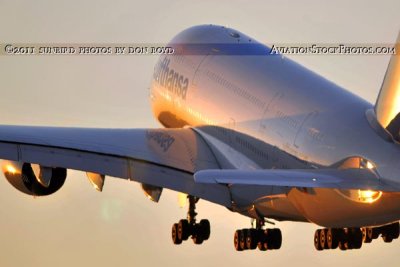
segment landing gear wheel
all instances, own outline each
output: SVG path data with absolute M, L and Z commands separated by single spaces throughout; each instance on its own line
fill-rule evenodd
M 234 246 L 236 251 L 241 251 L 243 250 L 240 245 L 240 236 L 242 235 L 241 230 L 236 230 L 234 236 Z
M 320 242 L 320 247 L 323 249 L 321 250 L 326 249 L 328 248 L 326 236 L 326 231 L 328 230 L 324 229 L 320 229 L 320 234 L 319 238 Z
M 393 241 L 393 237 L 389 235 L 383 235 L 382 238 L 385 243 L 391 243 Z
M 360 228 L 356 227 L 348 228 L 331 228 L 319 229 L 315 231 L 314 238 L 314 245 L 317 250 L 331 249 L 335 249 L 339 247 L 342 250 L 360 249 L 364 243 L 371 243 L 375 239 L 381 236 L 385 243 L 389 243 L 400 236 L 400 228 L 399 221 L 391 224 L 377 227 L 366 227 Z M 268 249 L 270 249 L 270 245 L 268 243 Z
M 373 239 L 372 236 L 372 228 L 363 227 L 362 230 L 363 238 L 363 242 L 366 243 L 371 243 Z
M 247 248 L 253 250 L 257 247 L 258 242 L 258 238 L 257 231 L 256 229 L 250 229 L 247 231 L 246 244 Z
M 256 219 L 255 228 L 244 229 L 236 230 L 234 237 L 234 246 L 237 251 L 248 250 L 253 250 L 257 248 L 261 251 L 271 250 L 276 249 L 280 249 L 282 242 L 282 235 L 281 230 L 277 228 L 271 229 L 267 229 L 263 230 L 265 223 L 264 219 Z M 252 222 L 252 226 L 254 227 L 254 222 Z
M 268 230 L 268 233 L 270 241 L 270 246 L 267 248 L 276 249 L 280 249 L 282 242 L 282 235 L 280 229 L 275 228 L 273 229 Z
M 368 233 L 371 237 L 373 239 L 377 239 L 379 237 L 380 233 L 378 229 L 374 228 L 368 228 Z
M 399 236 L 399 223 L 397 222 L 383 227 L 382 236 L 384 242 L 388 243 L 392 241 L 393 239 L 397 239 Z
M 189 238 L 190 234 L 190 226 L 188 220 L 184 219 L 183 219 L 179 221 L 178 226 L 178 236 L 181 240 L 185 241 Z
M 323 250 L 323 246 L 322 248 L 320 240 L 321 229 L 317 229 L 315 232 L 314 237 L 314 245 L 316 250 L 321 251 Z
M 360 228 L 352 228 L 350 229 L 349 230 L 349 243 L 351 244 L 351 248 L 355 249 L 359 249 L 362 247 L 363 239 L 362 232 Z
M 203 236 L 203 232 L 201 228 L 200 224 L 195 224 L 193 229 L 192 238 L 193 242 L 198 245 L 203 243 L 204 239 Z
M 327 245 L 329 249 L 336 249 L 339 245 L 339 240 L 340 236 L 339 235 L 340 233 L 338 229 L 333 229 L 331 228 L 327 230 L 326 241 L 327 241 Z
M 178 245 L 182 243 L 182 239 L 179 238 L 178 233 L 178 225 L 176 222 L 174 225 L 173 223 L 172 230 L 172 239 L 174 244 Z
M 199 224 L 200 226 L 201 231 L 203 236 L 203 239 L 204 241 L 209 239 L 210 235 L 210 222 L 208 220 L 204 219 L 202 219 Z
M 202 244 L 204 241 L 209 239 L 210 235 L 210 224 L 208 220 L 204 219 L 199 222 L 201 223 L 196 223 L 196 218 L 197 214 L 195 210 L 196 208 L 196 203 L 198 202 L 199 198 L 192 196 L 188 196 L 189 202 L 189 206 L 187 214 L 187 219 L 183 219 L 178 222 L 180 223 L 175 223 L 172 228 L 172 239 L 174 244 L 180 244 L 184 241 L 188 240 L 190 236 L 195 244 Z
M 391 232 L 393 239 L 395 239 L 399 238 L 400 234 L 400 227 L 398 222 L 397 222 L 391 225 Z
M 259 242 L 257 246 L 260 251 L 266 251 L 267 249 L 267 244 L 264 240 L 263 242 Z
M 260 229 L 258 230 L 257 231 L 258 238 L 258 242 L 257 246 L 260 251 L 266 251 L 268 247 L 267 244 L 267 236 L 264 230 Z
M 343 241 L 340 241 L 339 244 L 339 249 L 343 251 L 347 250 L 348 248 L 347 242 Z
M 246 240 L 247 234 L 247 229 L 242 229 L 240 232 L 240 236 L 239 243 L 242 250 L 246 250 L 247 248 Z

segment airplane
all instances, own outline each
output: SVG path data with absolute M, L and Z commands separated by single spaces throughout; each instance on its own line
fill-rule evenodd
M 317 250 L 339 249 L 343 250 L 358 249 L 380 237 L 387 243 L 399 237 L 400 204 L 400 64 L 399 55 L 392 55 L 375 105 L 370 103 L 280 54 L 267 54 L 270 48 L 237 30 L 217 25 L 199 25 L 186 29 L 174 37 L 168 44 L 176 53 L 160 55 L 151 79 L 150 101 L 154 116 L 163 127 L 158 129 L 111 129 L 15 126 L 0 125 L 0 154 L 4 176 L 18 191 L 35 196 L 46 196 L 56 192 L 64 185 L 68 169 L 84 171 L 95 190 L 102 191 L 106 176 L 138 182 L 149 199 L 158 203 L 164 188 L 184 193 L 188 203 L 187 217 L 174 224 L 171 233 L 173 243 L 178 245 L 190 238 L 196 244 L 201 244 L 210 238 L 210 223 L 207 219 L 197 220 L 196 204 L 201 199 L 220 205 L 251 220 L 253 227 L 235 230 L 233 246 L 238 251 L 258 249 L 263 251 L 281 249 L 282 235 L 280 228 L 266 226 L 271 223 L 285 221 L 313 223 L 322 227 L 314 233 L 314 245 Z M 400 34 L 395 45 L 399 52 Z

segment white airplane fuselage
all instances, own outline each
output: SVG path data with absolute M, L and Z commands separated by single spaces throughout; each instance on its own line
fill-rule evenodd
M 262 46 L 250 37 L 229 28 L 208 25 L 189 28 L 176 36 L 170 44 L 180 44 L 182 49 L 187 45 L 200 43 L 203 50 L 198 53 L 191 51 L 174 55 L 162 55 L 155 68 L 151 89 L 151 100 L 154 116 L 167 128 L 193 127 L 204 138 L 211 147 L 217 147 L 222 153 L 218 156 L 223 168 L 248 169 L 304 169 L 333 167 L 343 168 L 355 161 L 361 160 L 373 165 L 380 177 L 386 181 L 396 183 L 400 168 L 397 163 L 400 156 L 400 149 L 398 145 L 384 139 L 371 121 L 373 105 L 296 63 L 280 55 L 256 54 L 228 55 L 217 44 L 254 44 Z M 279 220 L 308 221 L 326 227 L 354 227 L 383 225 L 400 219 L 400 194 L 359 190 L 315 189 L 263 186 L 253 188 L 248 198 L 236 193 L 242 186 L 232 186 L 231 191 L 236 211 L 251 217 L 262 216 Z

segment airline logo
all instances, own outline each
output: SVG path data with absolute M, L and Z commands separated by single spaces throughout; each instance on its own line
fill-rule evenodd
M 172 93 L 184 100 L 185 101 L 189 83 L 189 79 L 173 69 L 169 67 L 170 61 L 166 56 L 163 60 L 158 62 L 155 68 L 154 74 L 153 76 L 155 80 L 162 86 L 168 89 Z
M 167 152 L 170 148 L 173 143 L 175 142 L 175 138 L 167 133 L 163 132 L 164 131 L 153 130 L 150 130 L 146 131 L 146 136 L 149 141 L 153 141 L 164 151 L 162 152 Z

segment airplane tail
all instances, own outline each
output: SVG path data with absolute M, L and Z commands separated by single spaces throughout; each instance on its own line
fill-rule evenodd
M 400 136 L 399 132 L 400 128 L 400 31 L 396 41 L 395 48 L 395 54 L 392 55 L 387 69 L 384 78 L 375 106 L 375 113 L 378 121 L 381 125 L 383 127 L 398 141 L 400 141 Z

